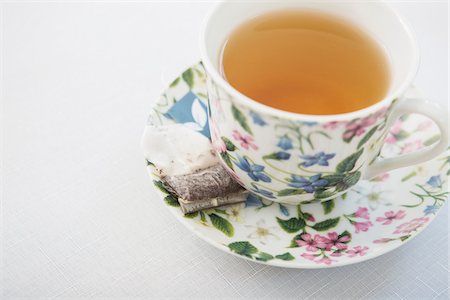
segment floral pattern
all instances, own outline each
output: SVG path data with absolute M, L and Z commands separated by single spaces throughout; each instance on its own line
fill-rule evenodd
M 388 133 L 385 125 L 392 105 L 390 104 L 360 118 L 346 121 L 315 122 L 284 119 L 262 112 L 258 112 L 238 103 L 209 77 L 208 79 L 208 93 L 212 100 L 209 109 L 211 119 L 217 121 L 210 124 L 213 142 L 223 161 L 248 190 L 251 190 L 255 182 L 258 187 L 271 192 L 272 197 L 268 198 L 278 202 L 295 204 L 306 203 L 319 199 L 331 199 L 345 193 L 359 181 L 366 166 L 377 158 L 384 139 Z M 272 179 L 264 181 L 257 176 L 253 176 L 240 158 L 244 158 L 253 165 L 264 167 L 263 176 Z M 340 152 L 329 152 L 324 148 L 331 144 L 339 146 Z M 223 140 L 232 142 L 233 147 L 227 147 L 226 152 L 218 136 Z M 319 175 L 321 179 L 317 183 L 309 184 L 307 182 L 316 182 Z M 292 187 L 296 183 L 300 183 L 300 187 Z M 266 182 L 264 186 L 260 185 L 261 181 Z
M 154 171 L 151 162 L 146 163 L 155 185 L 168 209 L 187 227 L 220 249 L 247 259 L 271 265 L 300 268 L 319 268 L 344 265 L 368 259 L 393 250 L 419 233 L 431 222 L 448 198 L 448 177 L 450 173 L 450 155 L 446 154 L 425 164 L 380 175 L 369 182 L 361 181 L 351 190 L 332 200 L 309 204 L 291 205 L 277 203 L 267 200 L 281 193 L 297 196 L 301 193 L 315 196 L 324 193 L 325 181 L 341 184 L 355 176 L 359 164 L 355 161 L 354 169 L 349 165 L 339 173 L 334 171 L 330 174 L 317 163 L 309 167 L 299 166 L 314 173 L 301 173 L 297 165 L 296 172 L 282 177 L 272 177 L 272 166 L 279 167 L 278 163 L 287 157 L 285 152 L 302 164 L 301 155 L 317 155 L 320 151 L 309 151 L 308 135 L 314 146 L 314 138 L 329 139 L 319 133 L 311 133 L 321 127 L 343 132 L 350 129 L 356 133 L 349 145 L 369 134 L 373 127 L 363 127 L 375 120 L 375 126 L 380 125 L 380 137 L 383 130 L 383 111 L 370 118 L 347 127 L 346 123 L 338 122 L 326 124 L 283 124 L 290 128 L 281 127 L 274 145 L 274 151 L 265 155 L 264 164 L 248 159 L 247 151 L 256 151 L 249 145 L 247 150 L 241 145 L 241 140 L 233 138 L 232 129 L 228 137 L 209 119 L 212 143 L 228 168 L 238 170 L 250 178 L 255 178 L 245 203 L 183 215 L 179 207 L 178 200 L 167 191 Z M 196 95 L 198 99 L 206 103 L 205 78 L 201 65 L 196 65 L 173 82 L 153 110 L 149 119 L 149 124 L 167 124 L 176 122 L 164 114 L 189 92 Z M 394 125 L 389 136 L 394 140 L 383 148 L 382 156 L 398 155 L 408 143 L 418 140 L 427 145 L 436 140 L 436 127 L 417 115 L 402 117 L 398 125 Z M 251 136 L 260 127 L 267 127 L 270 121 L 263 116 L 251 113 L 242 120 L 242 127 L 236 129 L 242 137 Z M 281 180 L 288 187 L 284 190 L 277 190 L 266 183 L 268 177 L 272 181 Z M 328 160 L 329 164 L 344 159 L 337 154 Z M 212 96 L 210 105 L 220 105 L 224 101 L 215 101 Z M 363 128 L 355 130 L 355 124 Z M 229 109 L 224 105 L 224 114 Z M 330 153 L 326 150 L 322 156 Z

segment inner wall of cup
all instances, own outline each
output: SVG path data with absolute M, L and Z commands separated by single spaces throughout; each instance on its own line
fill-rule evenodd
M 378 2 L 360 2 L 314 3 L 302 1 L 280 1 L 275 3 L 251 2 L 225 2 L 220 4 L 210 17 L 205 30 L 206 54 L 217 72 L 220 73 L 220 57 L 223 46 L 230 33 L 238 26 L 247 20 L 265 13 L 276 10 L 289 9 L 313 9 L 343 17 L 364 30 L 378 41 L 385 50 L 390 62 L 391 84 L 388 94 L 392 93 L 402 86 L 408 78 L 415 70 L 416 66 L 415 49 L 416 45 L 396 14 L 386 4 Z

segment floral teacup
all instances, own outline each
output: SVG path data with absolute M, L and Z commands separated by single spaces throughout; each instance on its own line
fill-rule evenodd
M 406 90 L 412 83 L 418 67 L 419 58 L 417 45 L 414 37 L 405 23 L 388 5 L 381 2 L 348 2 L 332 3 L 297 1 L 250 2 L 223 2 L 218 4 L 208 16 L 201 34 L 201 45 L 202 59 L 207 75 L 211 137 L 215 148 L 228 170 L 246 189 L 273 201 L 294 204 L 315 200 L 325 200 L 339 196 L 363 179 L 394 169 L 430 160 L 445 150 L 448 143 L 448 131 L 447 116 L 444 110 L 423 99 L 412 99 L 403 97 Z M 220 74 L 219 55 L 226 37 L 240 23 L 259 14 L 275 10 L 291 8 L 304 8 L 320 10 L 346 18 L 371 33 L 386 49 L 390 58 L 392 77 L 391 88 L 386 97 L 377 103 L 358 111 L 335 115 L 305 115 L 283 111 L 263 105 L 245 96 L 229 85 Z M 441 137 L 437 143 L 429 148 L 395 158 L 380 159 L 379 155 L 389 129 L 400 116 L 409 113 L 419 113 L 431 118 L 440 127 Z

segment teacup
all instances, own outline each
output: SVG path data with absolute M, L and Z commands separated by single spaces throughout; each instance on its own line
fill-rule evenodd
M 405 92 L 412 83 L 417 71 L 419 62 L 418 46 L 410 29 L 398 14 L 386 4 L 381 2 L 334 2 L 285 1 L 267 2 L 250 1 L 246 2 L 223 2 L 216 5 L 207 18 L 201 33 L 201 56 L 207 74 L 210 126 L 213 145 L 227 169 L 245 188 L 267 199 L 278 202 L 296 204 L 317 200 L 331 199 L 343 194 L 362 179 L 370 179 L 378 174 L 430 160 L 445 150 L 448 144 L 448 118 L 444 110 L 424 99 L 404 97 Z M 390 58 L 392 83 L 387 96 L 375 104 L 357 111 L 334 115 L 305 115 L 275 109 L 252 100 L 233 88 L 220 74 L 220 53 L 226 39 L 234 28 L 252 17 L 268 12 L 291 8 L 316 9 L 345 18 L 370 33 L 385 47 Z M 391 125 L 401 116 L 410 113 L 422 114 L 432 119 L 441 130 L 441 138 L 437 143 L 425 149 L 393 158 L 378 158 Z

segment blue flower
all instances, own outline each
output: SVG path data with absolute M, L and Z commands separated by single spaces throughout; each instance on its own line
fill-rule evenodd
M 280 151 L 280 152 L 275 153 L 276 159 L 281 160 L 289 160 L 291 155 L 289 153 Z
M 423 212 L 426 214 L 424 215 L 434 214 L 438 211 L 440 207 L 436 205 L 430 205 L 426 206 L 426 207 Z
M 267 125 L 266 121 L 258 114 L 256 112 L 252 111 L 250 111 L 250 116 L 251 116 L 254 123 L 258 125 L 263 126 Z
M 237 155 L 238 160 L 237 164 L 235 161 L 235 164 L 242 170 L 246 172 L 247 172 L 248 176 L 255 181 L 271 182 L 271 178 L 264 174 L 264 169 L 265 167 L 260 165 L 254 164 L 251 165 L 247 159 L 246 157 L 242 158 L 241 156 Z
M 296 188 L 300 188 L 304 190 L 304 191 L 308 193 L 312 193 L 318 188 L 324 187 L 328 184 L 327 180 L 321 178 L 321 174 L 316 174 L 308 179 L 304 177 L 296 175 L 291 175 L 290 183 L 289 186 Z
M 328 160 L 333 159 L 331 158 L 335 157 L 335 153 L 325 154 L 324 152 L 320 152 L 314 155 L 302 155 L 299 157 L 306 161 L 301 164 L 305 167 L 309 167 L 314 165 L 327 166 L 329 165 Z
M 288 150 L 293 148 L 292 141 L 287 135 L 285 135 L 281 137 L 277 145 L 280 148 L 284 150 Z
M 438 175 L 430 177 L 426 184 L 428 184 L 432 187 L 437 188 L 441 188 L 442 186 L 442 181 L 440 175 Z
M 245 203 L 245 207 L 258 207 L 262 206 L 262 202 L 260 197 L 255 195 L 251 193 L 249 193 L 246 199 Z
M 259 194 L 267 198 L 274 199 L 275 199 L 275 198 L 272 192 L 262 189 L 261 189 L 258 187 L 254 185 L 254 187 L 251 191 Z
M 289 212 L 288 208 L 283 205 L 280 202 L 279 204 L 279 208 L 282 214 L 286 216 L 289 216 Z

